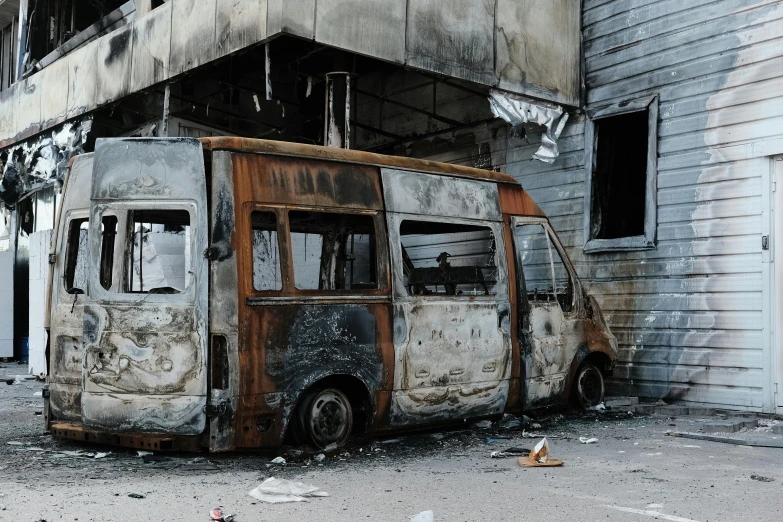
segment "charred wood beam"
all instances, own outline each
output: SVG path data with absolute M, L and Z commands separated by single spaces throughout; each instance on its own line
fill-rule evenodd
M 383 148 L 400 145 L 415 141 L 428 139 L 434 137 L 451 132 L 454 132 L 466 129 L 479 125 L 495 122 L 498 120 L 492 118 L 463 124 L 424 134 L 415 135 L 407 138 L 403 138 L 395 142 L 389 142 L 360 150 L 368 151 L 372 151 Z
M 463 122 L 462 122 L 448 118 L 427 110 L 418 108 L 405 103 L 379 96 L 369 92 L 357 89 L 356 90 L 357 93 L 363 95 L 371 97 L 383 103 L 387 103 L 401 107 L 411 111 L 425 115 L 429 117 L 450 125 L 455 126 L 463 125 Z
M 406 140 L 406 138 L 400 135 L 396 134 L 373 127 L 356 121 L 350 122 L 357 127 L 379 135 L 387 137 L 395 140 L 400 141 Z
M 197 101 L 173 94 L 170 94 L 170 98 L 178 101 L 184 104 L 194 106 L 201 107 L 218 113 L 227 115 L 240 121 L 244 121 L 251 124 L 264 126 L 274 131 L 281 131 L 282 129 L 273 125 L 260 121 L 251 119 L 236 113 L 210 106 L 210 104 Z M 184 113 L 184 109 L 179 111 L 172 112 L 172 114 Z

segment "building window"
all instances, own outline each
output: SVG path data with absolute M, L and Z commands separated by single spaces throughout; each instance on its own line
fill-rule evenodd
M 252 236 L 253 280 L 253 286 L 255 290 L 260 291 L 280 290 L 282 286 L 279 246 L 278 242 L 277 223 L 276 215 L 271 212 L 254 212 L 251 214 Z
M 296 288 L 302 290 L 369 290 L 378 288 L 376 237 L 373 216 L 367 215 L 290 211 L 289 218 L 291 251 L 293 257 L 294 279 Z
M 658 111 L 657 96 L 622 103 L 597 111 L 588 111 L 589 117 L 585 133 L 586 166 L 585 215 L 585 252 L 619 250 L 637 250 L 654 248 L 657 219 L 657 128 Z
M 403 265 L 404 284 L 409 295 L 479 296 L 496 294 L 498 274 L 496 262 L 496 245 L 494 236 L 488 227 L 453 223 L 427 222 L 404 220 L 400 226 L 400 236 Z

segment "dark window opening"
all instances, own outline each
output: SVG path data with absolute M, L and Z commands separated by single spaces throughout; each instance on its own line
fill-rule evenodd
M 100 269 L 100 283 L 103 288 L 107 290 L 111 288 L 113 279 L 114 251 L 118 220 L 116 216 L 104 216 L 102 222 L 101 254 Z
M 364 215 L 293 211 L 289 213 L 290 237 L 293 260 L 295 285 L 297 289 L 308 290 L 365 290 L 378 288 L 376 235 L 372 216 Z
M 277 227 L 277 219 L 275 214 L 271 212 L 253 212 L 251 216 L 252 238 L 253 274 L 253 288 L 258 291 L 280 290 L 282 286 L 279 245 Z
M 86 289 L 87 275 L 88 243 L 88 235 L 89 219 L 71 219 L 68 229 L 65 270 L 65 287 L 68 294 L 84 294 Z
M 515 227 L 515 245 L 517 252 L 517 260 L 521 273 L 520 282 L 524 281 L 524 291 L 529 302 L 533 303 L 552 302 L 558 302 L 564 313 L 572 312 L 574 299 L 573 284 L 564 260 L 555 246 L 552 239 L 544 226 L 540 224 L 530 224 Z
M 159 210 L 136 210 L 129 212 L 130 232 L 129 243 L 127 247 L 125 293 L 144 293 L 173 294 L 183 292 L 191 281 L 190 215 L 186 210 L 157 209 Z
M 645 217 L 648 158 L 648 111 L 640 111 L 595 120 L 596 158 L 592 184 L 591 239 L 612 239 L 645 235 Z
M 498 272 L 496 261 L 496 241 L 489 227 L 449 223 L 423 222 L 406 220 L 401 223 L 400 230 L 403 264 L 404 283 L 409 295 L 441 295 L 460 296 L 493 295 L 497 293 Z

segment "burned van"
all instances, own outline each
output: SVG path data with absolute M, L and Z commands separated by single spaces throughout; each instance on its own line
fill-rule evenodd
M 49 372 L 45 421 L 54 436 L 151 449 L 225 450 L 279 446 L 287 439 L 312 446 L 343 445 L 355 431 L 375 433 L 459 422 L 572 401 L 586 408 L 603 399 L 604 379 L 612 370 L 617 347 L 595 300 L 586 294 L 548 218 L 513 178 L 502 173 L 363 152 L 240 138 L 201 139 L 99 139 L 94 153 L 74 158 L 65 185 L 50 260 Z

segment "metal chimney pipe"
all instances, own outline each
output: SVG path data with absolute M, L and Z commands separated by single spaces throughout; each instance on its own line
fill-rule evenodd
M 326 74 L 326 97 L 324 141 L 325 146 L 350 149 L 350 122 L 351 100 L 351 82 L 350 73 L 344 72 L 333 72 Z

